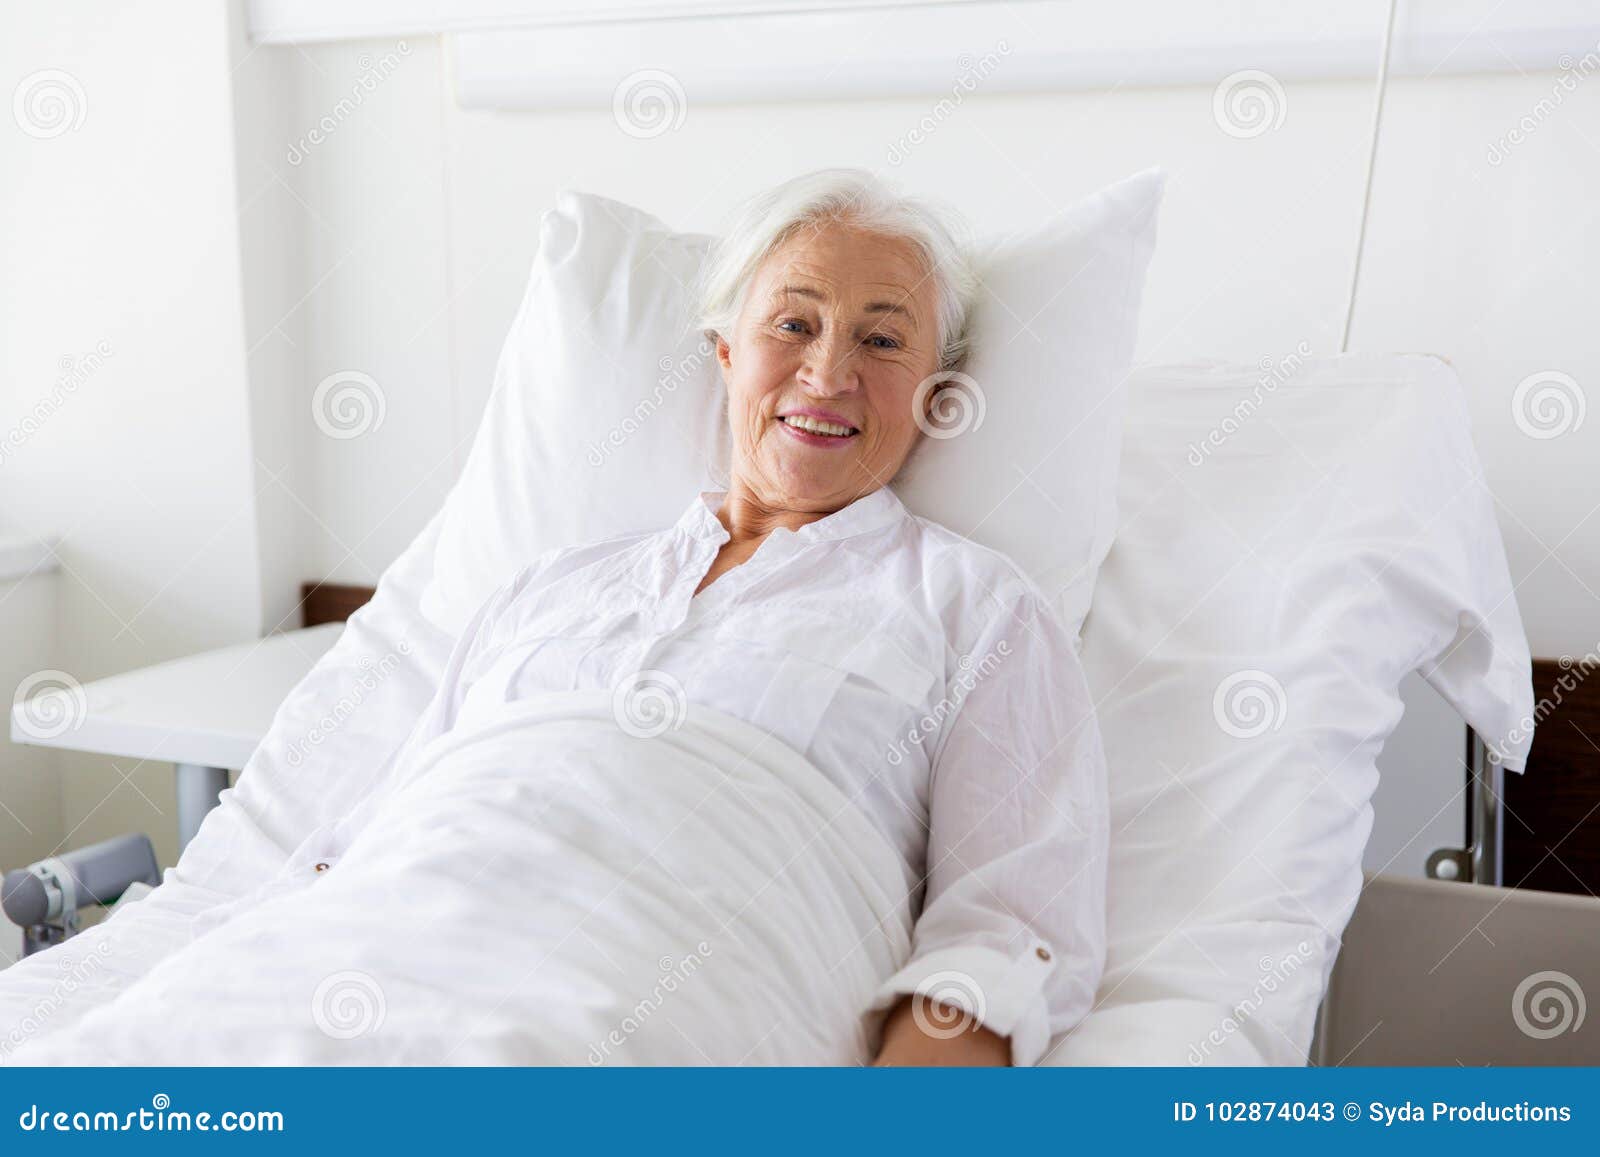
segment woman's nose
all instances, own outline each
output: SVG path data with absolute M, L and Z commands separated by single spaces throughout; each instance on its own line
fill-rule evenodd
M 830 396 L 852 392 L 860 387 L 860 376 L 857 363 L 859 344 L 850 339 L 816 342 L 809 351 L 800 375 L 800 382 L 813 393 Z

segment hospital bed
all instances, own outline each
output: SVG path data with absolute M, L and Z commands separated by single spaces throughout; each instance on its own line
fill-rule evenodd
M 1415 355 L 1303 356 L 1274 370 L 1216 362 L 1150 367 L 1106 380 L 1126 423 L 1087 431 L 1090 452 L 1065 461 L 1105 465 L 1116 494 L 1116 536 L 1087 600 L 1082 650 L 1112 773 L 1110 950 L 1094 1013 L 1051 1043 L 1048 1064 L 1329 1064 L 1459 1058 L 1558 1062 L 1593 1035 L 1529 1036 L 1510 1002 L 1560 972 L 1577 1000 L 1600 984 L 1583 946 L 1600 901 L 1553 899 L 1470 882 L 1493 878 L 1499 765 L 1520 771 L 1529 744 L 1518 723 L 1532 712 L 1527 646 L 1458 379 L 1444 361 Z M 459 630 L 439 593 L 451 576 L 495 586 L 536 545 L 484 534 L 486 516 L 521 502 L 563 502 L 509 520 L 559 543 L 653 524 L 717 458 L 720 379 L 706 367 L 673 382 L 667 408 L 614 445 L 576 493 L 557 450 L 594 445 L 637 404 L 637 386 L 672 366 L 703 367 L 695 341 L 684 339 L 678 286 L 700 261 L 699 242 L 615 201 L 571 195 L 545 221 L 530 290 L 508 340 L 479 437 L 456 489 L 280 707 L 236 785 L 221 796 L 159 888 L 63 944 L 0 974 L 0 1023 L 48 994 L 57 976 L 95 956 L 99 987 L 75 999 L 105 1001 L 196 939 L 221 935 L 265 879 L 313 873 L 430 696 Z M 1471 781 L 1484 792 L 1473 847 L 1449 853 L 1457 883 L 1363 877 L 1378 751 L 1400 716 L 1399 681 L 1419 671 L 1501 757 Z M 1009 450 L 1036 432 L 1014 397 L 1010 415 L 995 407 L 982 433 L 937 446 L 954 478 L 1009 482 Z M 1070 318 L 1137 295 L 1069 276 L 1054 305 Z M 1504 1018 L 1455 1016 L 1448 1033 L 1419 1011 L 1439 996 L 1463 997 Z M 1137 230 L 1153 184 L 1136 178 L 1110 200 Z M 1072 328 L 1046 316 L 1039 366 L 1059 360 L 1047 344 Z M 1043 517 L 1081 501 L 1071 490 L 1041 497 Z M 1491 966 L 1475 943 L 1507 927 Z M 580 408 L 558 388 L 572 379 L 591 387 Z M 626 297 L 606 296 L 622 268 L 630 273 Z M 352 1059 L 390 1061 L 367 1040 Z M 1034 371 L 994 376 L 1031 389 Z M 1106 437 L 1121 438 L 1122 458 L 1103 453 Z M 357 703 L 328 727 L 331 704 Z

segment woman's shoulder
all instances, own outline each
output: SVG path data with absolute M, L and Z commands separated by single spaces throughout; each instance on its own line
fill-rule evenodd
M 945 582 L 971 589 L 1008 603 L 1019 601 L 1047 603 L 1047 599 L 1034 580 L 1008 554 L 973 540 L 932 519 L 911 514 L 907 521 L 912 525 L 916 548 L 923 554 L 925 569 Z

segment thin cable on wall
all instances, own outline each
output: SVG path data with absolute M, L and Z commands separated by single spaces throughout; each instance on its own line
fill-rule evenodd
M 1389 71 L 1398 0 L 1389 0 L 1386 25 L 1381 47 L 1363 197 L 1351 279 L 1348 294 L 1339 353 L 1348 352 L 1367 232 L 1386 90 Z

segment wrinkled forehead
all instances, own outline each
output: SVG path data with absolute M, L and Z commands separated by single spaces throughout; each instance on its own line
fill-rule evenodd
M 751 301 L 766 304 L 792 300 L 839 311 L 904 313 L 916 325 L 932 316 L 935 285 L 917 247 L 908 240 L 838 224 L 818 228 L 804 227 L 774 249 L 760 266 L 752 286 Z

